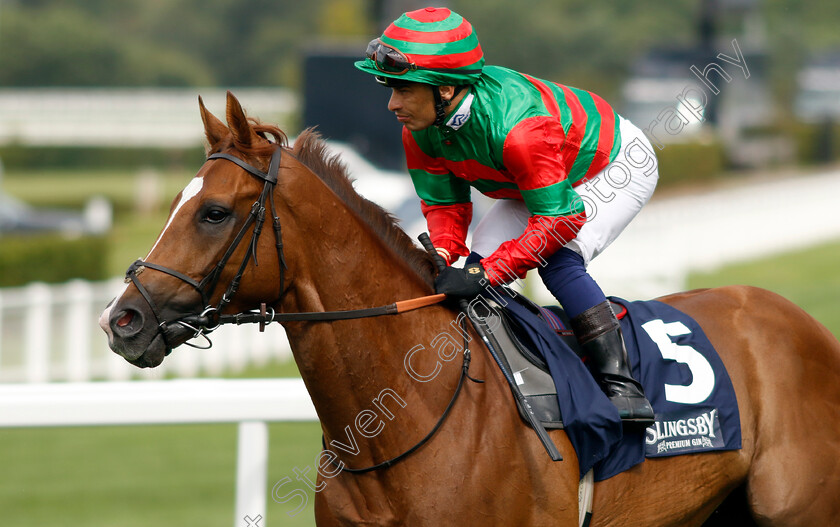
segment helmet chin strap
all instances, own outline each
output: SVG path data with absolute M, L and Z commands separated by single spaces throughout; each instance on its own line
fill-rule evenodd
M 433 126 L 440 126 L 444 124 L 446 116 L 445 108 L 451 104 L 451 100 L 443 100 L 438 86 L 431 85 L 432 90 L 435 103 L 435 109 L 436 117 Z
M 439 86 L 431 85 L 432 90 L 435 103 L 435 108 L 436 118 L 433 124 L 435 126 L 441 126 L 444 124 L 446 117 L 446 113 L 445 109 L 450 105 L 452 100 L 443 100 L 440 94 Z M 465 87 L 463 86 L 455 86 L 452 99 Z

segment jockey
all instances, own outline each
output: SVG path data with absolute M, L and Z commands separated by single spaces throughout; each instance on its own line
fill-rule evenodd
M 614 240 L 652 195 L 658 178 L 656 159 L 649 141 L 639 129 L 618 114 L 600 97 L 587 91 L 542 80 L 503 67 L 487 66 L 472 24 L 450 9 L 432 7 L 405 13 L 368 45 L 365 60 L 354 63 L 358 69 L 374 75 L 378 83 L 392 89 L 388 107 L 403 125 L 402 136 L 409 172 L 419 197 L 432 242 L 450 266 L 436 277 L 437 292 L 466 297 L 478 294 L 487 283 L 497 286 L 525 276 L 528 270 L 538 268 L 541 278 L 569 315 L 573 329 L 604 392 L 616 406 L 622 419 L 645 427 L 653 422 L 654 412 L 630 370 L 620 326 L 602 290 L 586 271 L 587 264 Z M 465 243 L 472 216 L 471 187 L 497 200 L 473 233 L 472 254 Z M 463 269 L 450 267 L 460 256 L 469 256 Z

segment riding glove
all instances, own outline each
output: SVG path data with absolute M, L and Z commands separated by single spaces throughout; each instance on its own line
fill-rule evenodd
M 474 297 L 483 291 L 489 284 L 483 267 L 480 262 L 467 265 L 463 268 L 446 267 L 437 276 L 435 282 L 435 289 L 437 293 L 441 293 L 457 297 Z

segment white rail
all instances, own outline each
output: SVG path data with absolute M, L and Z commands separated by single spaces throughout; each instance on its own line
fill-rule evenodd
M 0 289 L 0 382 L 29 382 L 68 381 L 81 382 L 96 379 L 120 381 L 132 378 L 157 379 L 168 376 L 194 377 L 202 373 L 213 377 L 229 371 L 238 371 L 250 365 L 260 366 L 272 359 L 284 360 L 292 356 L 284 331 L 279 325 L 270 325 L 263 334 L 254 326 L 224 326 L 210 336 L 215 346 L 207 351 L 183 347 L 173 352 L 160 367 L 152 370 L 139 370 L 109 350 L 106 337 L 96 322 L 105 305 L 122 289 L 122 281 L 90 282 L 76 280 L 64 284 L 50 285 L 35 283 L 25 287 Z
M 140 382 L 70 383 L 40 383 L 0 385 L 0 427 L 36 427 L 208 423 L 238 423 L 238 444 L 234 527 L 241 526 L 244 518 L 266 517 L 268 443 L 267 421 L 317 421 L 317 415 L 301 379 L 254 379 L 246 380 L 190 379 Z
M 198 119 L 197 95 L 201 94 L 204 101 L 212 110 L 223 109 L 225 104 L 225 91 L 217 88 L 190 88 L 185 89 L 113 88 L 52 88 L 0 89 L 0 144 L 49 145 L 144 146 L 199 146 L 202 140 L 203 130 Z M 235 93 L 250 115 L 258 116 L 266 122 L 286 123 L 299 106 L 297 97 L 288 90 L 280 88 L 237 88 Z

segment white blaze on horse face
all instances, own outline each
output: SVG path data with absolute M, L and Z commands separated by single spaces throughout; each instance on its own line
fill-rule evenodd
M 125 292 L 128 287 L 127 283 L 122 290 L 100 315 L 99 322 L 100 327 L 105 331 L 108 337 L 109 343 L 113 343 L 114 339 L 113 333 L 110 327 L 110 316 L 113 307 Z
M 181 198 L 173 211 L 159 237 L 145 258 L 148 259 L 163 237 L 169 227 L 172 223 L 181 208 L 201 191 L 204 181 L 203 177 L 194 177 L 181 193 Z
M 189 201 L 199 193 L 203 186 L 203 177 L 194 177 L 181 193 L 181 197 L 159 237 L 148 254 L 145 259 L 148 259 L 172 223 L 180 209 Z M 101 328 L 106 332 L 111 343 L 114 337 L 109 324 L 112 309 L 119 301 L 122 296 L 128 288 L 127 284 L 113 301 L 103 312 L 100 317 L 99 323 Z

